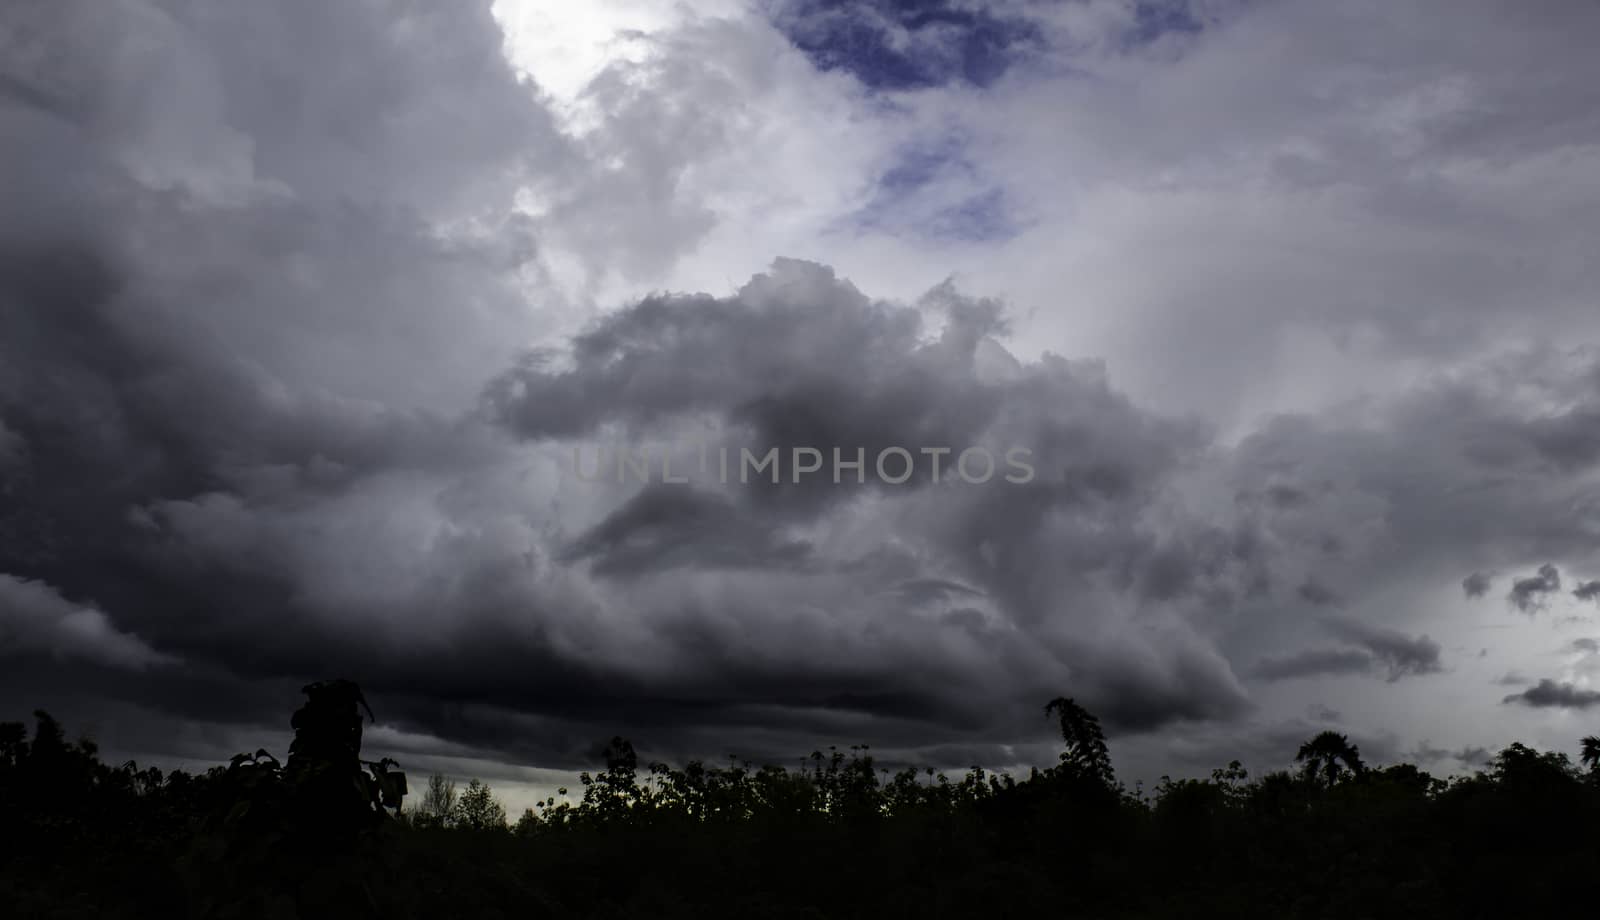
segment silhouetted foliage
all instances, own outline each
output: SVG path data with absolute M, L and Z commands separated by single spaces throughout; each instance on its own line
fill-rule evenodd
M 1096 779 L 1109 785 L 1114 778 L 1108 750 L 1098 719 L 1070 698 L 1056 698 L 1045 706 L 1046 716 L 1053 712 L 1057 715 L 1065 748 L 1060 757 L 1062 768 L 1072 774 Z
M 430 778 L 421 800 L 409 814 L 411 822 L 418 826 L 447 826 L 453 821 L 457 802 L 456 782 L 440 774 L 433 774 Z
M 1050 701 L 1065 745 L 1059 764 L 1020 779 L 974 767 L 960 778 L 917 767 L 880 767 L 865 746 L 814 752 L 796 767 L 644 762 L 626 739 L 612 739 L 575 801 L 565 789 L 525 810 L 512 826 L 488 785 L 434 776 L 400 821 L 396 763 L 360 761 L 361 699 L 353 685 L 309 686 L 287 762 L 262 749 L 197 775 L 102 763 L 92 742 L 72 741 L 47 713 L 35 713 L 35 725 L 0 724 L 0 910 L 17 917 L 794 917 L 1456 917 L 1553 916 L 1583 901 L 1600 866 L 1600 793 L 1593 736 L 1582 741 L 1582 771 L 1564 755 L 1511 744 L 1475 776 L 1439 779 L 1410 764 L 1367 766 L 1345 736 L 1323 732 L 1300 748 L 1298 769 L 1251 777 L 1237 760 L 1201 779 L 1163 779 L 1149 795 L 1117 784 L 1099 721 L 1069 698 Z
M 1359 775 L 1364 769 L 1357 746 L 1353 745 L 1346 736 L 1332 731 L 1323 731 L 1302 745 L 1296 755 L 1296 761 L 1303 764 L 1307 778 L 1333 786 L 1346 774 Z
M 506 811 L 494 798 L 489 788 L 478 779 L 473 779 L 457 801 L 453 812 L 454 826 L 469 830 L 507 830 Z

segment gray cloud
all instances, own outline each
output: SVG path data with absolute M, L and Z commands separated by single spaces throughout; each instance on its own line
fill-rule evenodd
M 1535 708 L 1565 708 L 1585 709 L 1600 703 L 1600 692 L 1579 687 L 1571 683 L 1559 682 L 1547 678 L 1540 680 L 1532 687 L 1520 693 L 1506 696 L 1503 703 L 1516 703 Z
M 1524 613 L 1530 613 L 1543 607 L 1546 596 L 1559 590 L 1561 582 L 1558 569 L 1554 565 L 1546 564 L 1539 567 L 1536 575 L 1514 580 L 1507 598 L 1511 604 Z
M 562 556 L 564 561 L 595 560 L 595 572 L 604 575 L 642 573 L 677 566 L 689 566 L 702 569 L 735 568 L 799 568 L 806 565 L 812 549 L 805 541 L 785 540 L 771 524 L 743 510 L 722 494 L 700 491 L 686 485 L 658 483 L 643 489 L 615 512 L 576 539 Z
M 1176 725 L 1160 733 L 1153 733 L 1113 744 L 1113 754 L 1120 773 L 1125 764 L 1137 771 L 1142 764 L 1152 764 L 1168 771 L 1177 765 L 1203 777 L 1213 769 L 1237 758 L 1253 774 L 1258 776 L 1267 771 L 1293 769 L 1296 751 L 1307 740 L 1330 726 L 1324 719 L 1313 715 L 1309 718 L 1295 718 L 1224 725 Z M 1351 728 L 1346 732 L 1360 749 L 1365 763 L 1376 765 L 1406 755 L 1392 734 Z
M 1437 673 L 1442 670 L 1440 663 L 1441 646 L 1425 635 L 1415 637 L 1390 629 L 1374 626 L 1350 619 L 1329 617 L 1323 620 L 1324 629 L 1352 647 L 1333 649 L 1312 649 L 1284 657 L 1269 657 L 1259 661 L 1253 672 L 1258 677 L 1268 680 L 1284 680 L 1318 675 L 1380 673 L 1391 683 L 1404 677 Z
M 1427 741 L 1423 741 L 1407 756 L 1422 763 L 1438 763 L 1444 761 L 1452 761 L 1466 767 L 1484 766 L 1492 761 L 1493 755 L 1487 748 L 1480 746 L 1467 746 L 1456 749 L 1445 749 L 1432 746 Z
M 1441 669 L 1440 662 L 1441 646 L 1427 636 L 1409 636 L 1398 631 L 1343 618 L 1331 618 L 1326 621 L 1327 628 L 1337 636 L 1368 651 L 1387 672 L 1387 679 L 1392 682 L 1402 677 L 1438 673 Z
M 1297 596 L 1315 606 L 1340 606 L 1343 602 L 1342 597 L 1336 592 L 1313 579 L 1308 579 L 1296 589 Z
M 1286 657 L 1266 658 L 1258 663 L 1252 673 L 1266 680 L 1279 680 L 1330 674 L 1348 674 L 1367 673 L 1372 669 L 1374 662 L 1373 656 L 1361 649 L 1322 649 L 1302 651 Z
M 1595 600 L 1600 601 L 1600 580 L 1589 580 L 1591 581 L 1581 582 L 1573 588 L 1572 595 L 1579 600 Z
M 1463 591 L 1468 598 L 1480 598 L 1486 595 L 1492 584 L 1492 578 L 1488 573 L 1475 572 L 1468 575 L 1462 582 Z
M 1313 704 L 1307 708 L 1307 717 L 1314 721 L 1336 723 L 1343 721 L 1343 714 L 1339 711 L 1322 704 Z
M 0 635 L 6 640 L 0 647 L 0 655 L 40 653 L 59 658 L 80 659 L 113 667 L 140 670 L 153 666 L 175 663 L 175 659 L 154 650 L 135 636 L 118 631 L 100 610 L 71 604 L 48 585 L 0 574 Z

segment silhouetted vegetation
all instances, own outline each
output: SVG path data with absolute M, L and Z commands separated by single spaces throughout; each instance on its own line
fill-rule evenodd
M 1251 778 L 1236 761 L 1204 780 L 1163 780 L 1153 791 L 1131 791 L 1117 782 L 1098 721 L 1070 699 L 1052 700 L 1044 711 L 1059 720 L 1064 747 L 1059 763 L 1019 779 L 975 768 L 961 777 L 877 765 L 866 747 L 813 753 L 801 767 L 647 763 L 620 737 L 604 749 L 604 770 L 581 775 L 582 795 L 551 797 L 510 823 L 488 787 L 475 780 L 462 790 L 435 776 L 404 811 L 405 780 L 392 763 L 359 760 L 362 698 L 352 683 L 328 682 L 308 687 L 287 764 L 260 750 L 198 775 L 102 763 L 92 742 L 68 742 L 60 725 L 40 711 L 31 735 L 22 724 L 0 724 L 0 910 L 17 917 L 769 917 L 814 918 L 875 917 L 1537 917 L 1583 903 L 1600 863 L 1600 738 L 1582 739 L 1581 769 L 1565 756 L 1511 744 L 1477 775 L 1442 780 L 1408 764 L 1368 766 L 1345 737 L 1325 731 L 1299 749 L 1300 770 Z

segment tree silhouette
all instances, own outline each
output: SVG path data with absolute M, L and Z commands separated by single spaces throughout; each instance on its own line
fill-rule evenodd
M 1322 779 L 1330 787 L 1338 783 L 1347 770 L 1352 776 L 1362 773 L 1365 767 L 1360 758 L 1358 749 L 1345 735 L 1331 731 L 1322 732 L 1300 746 L 1295 760 L 1303 764 L 1306 777 L 1313 780 Z
M 1115 777 L 1099 720 L 1071 698 L 1056 698 L 1045 705 L 1046 716 L 1057 714 L 1065 749 L 1060 756 L 1061 766 L 1067 774 L 1093 778 L 1109 785 Z
M 412 821 L 421 826 L 445 826 L 454 818 L 458 797 L 455 782 L 440 774 L 436 773 L 430 776 L 422 797 L 411 814 Z
M 489 787 L 474 777 L 460 795 L 455 805 L 453 816 L 454 826 L 470 830 L 506 829 L 507 816 L 504 808 L 493 796 Z
M 1580 760 L 1591 774 L 1600 774 L 1600 736 L 1586 736 L 1581 741 Z

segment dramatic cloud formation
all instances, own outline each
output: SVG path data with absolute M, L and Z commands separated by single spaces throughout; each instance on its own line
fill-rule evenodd
M 796 623 L 856 637 L 830 655 L 829 670 L 860 648 L 863 668 L 892 670 L 903 653 L 902 685 L 946 657 L 926 642 L 990 648 L 1012 664 L 988 679 L 996 703 L 1067 679 L 1115 724 L 1135 726 L 1238 712 L 1244 697 L 1225 665 L 1186 625 L 1185 613 L 1244 590 L 1253 559 L 1228 557 L 1233 535 L 1154 507 L 1174 470 L 1204 442 L 1193 426 L 1146 415 L 1110 390 L 1098 370 L 1051 357 L 1030 366 L 1015 361 L 987 335 L 999 330 L 996 306 L 938 287 L 916 307 L 874 303 L 820 266 L 782 260 L 731 298 L 654 298 L 612 315 L 578 338 L 559 371 L 543 360 L 517 368 L 489 390 L 492 415 L 523 435 L 540 441 L 595 436 L 602 428 L 663 444 L 697 441 L 734 457 L 796 446 L 872 459 L 888 449 L 983 447 L 999 457 L 1013 444 L 1031 449 L 1038 475 L 1029 483 L 966 484 L 953 473 L 953 455 L 939 481 L 927 457 L 904 486 L 834 477 L 649 485 L 576 540 L 575 549 L 599 574 L 628 578 L 633 596 L 663 598 L 714 571 L 724 591 L 746 583 L 769 611 L 830 610 L 824 622 L 807 613 Z M 739 642 L 760 658 L 804 653 L 795 633 L 780 630 L 770 648 L 746 627 Z M 723 623 L 753 615 L 730 610 L 695 613 Z M 697 629 L 702 643 L 720 646 L 719 629 Z M 925 314 L 944 323 L 935 337 L 922 332 Z M 1144 623 L 1136 632 L 1116 626 L 1129 613 Z M 700 572 L 684 571 L 686 551 Z M 1164 534 L 1148 529 L 1159 514 Z
M 1600 582 L 1560 583 L 1600 553 L 1600 372 L 1592 236 L 1600 126 L 1593 116 L 1595 12 L 1579 5 L 1528 12 L 1489 1 L 1399 9 L 1379 3 L 717 3 L 684 7 L 473 0 L 449 4 L 120 0 L 90 5 L 20 0 L 0 18 L 0 597 L 0 700 L 108 726 L 122 748 L 175 757 L 223 758 L 282 726 L 300 683 L 339 674 L 363 681 L 383 720 L 372 741 L 430 764 L 461 757 L 531 783 L 529 769 L 587 766 L 596 741 L 623 732 L 660 757 L 791 757 L 827 743 L 869 742 L 889 760 L 1010 766 L 1052 759 L 1042 700 L 1069 693 L 1101 715 L 1135 776 L 1235 748 L 1280 762 L 1315 728 L 1343 718 L 1371 757 L 1412 748 L 1425 727 L 1457 761 L 1532 714 L 1496 704 L 1495 674 L 1554 672 L 1556 617 L 1518 618 L 1500 604 L 1463 604 L 1513 572 L 1507 603 L 1524 613 L 1600 598 Z M 1594 692 L 1548 679 L 1506 699 L 1532 707 L 1588 707 Z M 784 474 L 738 480 L 739 458 L 774 448 Z M 960 474 L 962 450 L 980 448 L 1003 465 L 981 484 Z M 647 458 L 651 481 L 582 474 L 630 456 Z M 903 484 L 870 473 L 892 447 L 918 463 Z M 795 481 L 793 448 L 814 449 L 824 472 Z M 1006 480 L 1010 449 L 1026 448 L 1033 476 Z M 831 477 L 835 451 L 870 474 Z

